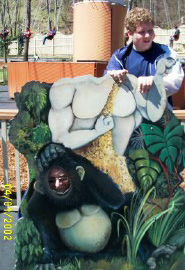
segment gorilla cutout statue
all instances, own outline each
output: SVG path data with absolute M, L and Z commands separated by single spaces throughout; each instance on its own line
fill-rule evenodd
M 111 220 L 111 213 L 120 209 L 123 204 L 125 205 L 128 198 L 124 197 L 118 186 L 114 183 L 110 177 L 93 166 L 88 160 L 81 156 L 76 154 L 61 144 L 56 144 L 52 143 L 43 147 L 37 155 L 36 161 L 39 172 L 38 176 L 34 184 L 34 191 L 28 203 L 28 213 L 40 233 L 44 251 L 42 256 L 41 263 L 49 263 L 70 254 L 77 256 L 83 256 L 95 253 L 100 252 L 100 257 L 105 255 L 108 248 L 113 253 L 121 253 L 121 243 L 116 240 L 116 226 L 115 219 Z M 114 241 L 111 240 L 114 236 Z

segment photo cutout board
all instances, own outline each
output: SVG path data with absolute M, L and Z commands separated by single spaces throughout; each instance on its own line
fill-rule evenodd
M 145 95 L 137 90 L 137 77 L 127 74 L 124 83 L 117 85 L 109 74 L 99 78 L 88 75 L 71 78 L 62 78 L 52 84 L 41 83 L 37 81 L 28 82 L 15 97 L 19 112 L 12 121 L 9 134 L 11 143 L 26 157 L 30 172 L 30 180 L 29 187 L 24 196 L 20 208 L 15 237 L 16 270 L 49 269 L 109 270 L 113 268 L 118 269 L 183 269 L 185 262 L 183 249 L 185 244 L 185 212 L 184 208 L 185 200 L 185 174 L 184 127 L 167 107 L 167 99 L 162 80 L 167 66 L 175 64 L 169 59 L 161 59 L 157 68 L 153 85 Z

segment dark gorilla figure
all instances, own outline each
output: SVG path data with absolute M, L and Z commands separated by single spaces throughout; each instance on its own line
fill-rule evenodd
M 28 213 L 40 233 L 43 247 L 43 254 L 41 263 L 49 263 L 58 261 L 63 257 L 72 257 L 80 256 L 93 258 L 97 258 L 120 255 L 121 251 L 121 239 L 118 239 L 117 232 L 117 222 L 118 216 L 114 215 L 111 217 L 111 213 L 122 211 L 122 205 L 126 203 L 126 199 L 118 187 L 109 176 L 99 170 L 86 159 L 60 144 L 56 144 L 52 143 L 41 149 L 36 159 L 39 175 L 34 184 L 34 190 L 33 194 L 28 202 Z

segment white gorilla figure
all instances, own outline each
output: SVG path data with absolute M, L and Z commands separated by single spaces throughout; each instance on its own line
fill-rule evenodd
M 113 114 L 108 116 L 100 114 L 105 105 L 114 83 L 115 83 L 111 76 L 107 75 L 100 78 L 96 78 L 90 75 L 81 76 L 73 78 L 66 78 L 60 79 L 53 84 L 50 90 L 50 96 L 51 108 L 49 114 L 49 125 L 52 135 L 52 141 L 56 143 L 62 143 L 67 147 L 73 149 L 77 149 L 87 144 L 111 129 L 114 149 L 118 155 L 124 155 L 127 146 L 134 129 L 140 125 L 143 117 L 153 122 L 158 121 L 162 116 L 166 107 L 167 98 L 165 89 L 163 83 L 162 76 L 169 73 L 175 62 L 172 58 L 163 58 L 158 63 L 152 86 L 146 94 L 140 93 L 137 89 L 137 78 L 132 75 L 126 75 L 126 80 L 119 87 L 118 92 L 113 104 Z

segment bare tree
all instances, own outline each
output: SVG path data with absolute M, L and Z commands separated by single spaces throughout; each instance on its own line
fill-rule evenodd
M 27 0 L 27 4 L 26 17 L 26 29 L 30 29 L 31 19 L 31 0 Z M 29 45 L 29 41 L 30 37 L 26 37 L 25 39 L 24 54 L 24 61 L 28 61 L 28 55 Z
M 54 0 L 55 8 L 55 23 L 56 31 L 58 29 L 57 20 L 57 0 Z
M 128 0 L 128 10 L 131 10 L 132 8 L 133 0 Z
M 181 20 L 181 0 L 178 0 L 178 19 L 180 23 Z
M 3 4 L 2 19 L 3 28 L 2 33 L 3 42 L 2 45 L 3 43 L 4 58 L 5 63 L 7 63 L 7 53 L 8 47 L 6 38 L 7 38 L 5 34 L 4 36 L 4 32 L 6 25 L 6 17 L 5 19 L 6 15 L 7 5 L 7 0 L 3 0 L 2 6 Z
M 47 24 L 48 31 L 51 30 L 51 26 L 50 13 L 50 5 L 49 0 L 46 0 L 47 13 L 48 17 L 48 26 Z
M 19 8 L 20 0 L 15 0 L 15 15 L 14 30 L 14 36 L 16 36 L 17 32 L 17 26 L 18 20 L 20 13 L 19 9 L 20 10 Z
M 9 1 L 7 0 L 7 9 L 8 21 L 8 25 L 11 37 L 13 35 L 12 30 L 12 21 L 11 12 L 9 4 Z

